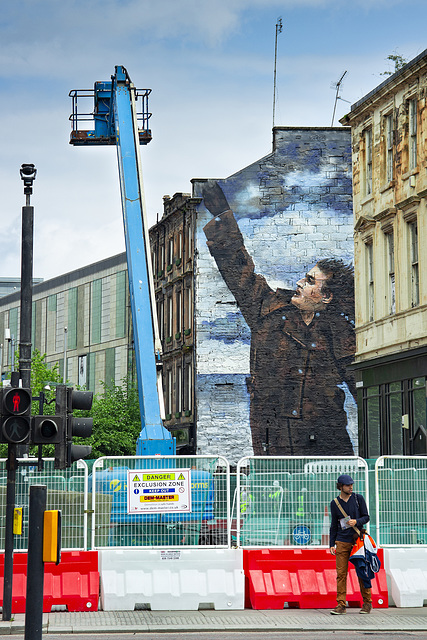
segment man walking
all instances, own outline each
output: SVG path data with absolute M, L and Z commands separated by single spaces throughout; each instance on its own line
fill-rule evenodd
M 337 488 L 340 492 L 339 496 L 331 502 L 330 553 L 336 556 L 337 588 L 337 605 L 330 613 L 337 615 L 346 614 L 346 600 L 348 565 L 355 535 L 360 535 L 360 530 L 370 519 L 364 498 L 359 494 L 353 494 L 353 479 L 347 473 L 338 477 Z M 372 607 L 371 589 L 365 587 L 359 577 L 359 583 L 363 601 L 363 606 L 359 613 L 370 614 Z

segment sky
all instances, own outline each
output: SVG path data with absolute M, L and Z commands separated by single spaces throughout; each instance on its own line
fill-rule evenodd
M 25 202 L 19 171 L 22 163 L 35 163 L 37 172 L 31 203 L 34 207 L 34 277 L 47 279 L 125 251 L 116 152 L 114 147 L 77 148 L 69 145 L 71 103 L 69 90 L 92 88 L 95 81 L 109 80 L 117 64 L 125 66 L 136 88 L 152 88 L 150 100 L 152 143 L 140 148 L 149 226 L 162 216 L 164 194 L 191 193 L 191 178 L 224 178 L 271 152 L 275 26 L 280 16 L 284 27 L 278 36 L 276 126 L 331 126 L 336 91 L 333 84 L 347 71 L 339 94 L 334 126 L 352 105 L 387 78 L 382 73 L 395 69 L 386 56 L 396 53 L 409 61 L 427 48 L 425 33 L 427 6 L 425 0 L 275 0 L 83 0 L 16 0 L 3 4 L 0 19 L 0 217 L 0 277 L 20 277 L 21 209 Z

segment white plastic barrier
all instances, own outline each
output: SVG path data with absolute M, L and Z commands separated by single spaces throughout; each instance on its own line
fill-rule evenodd
M 384 548 L 384 562 L 388 585 L 389 595 L 394 603 L 397 607 L 422 607 L 427 600 L 427 548 Z
M 108 549 L 99 551 L 99 562 L 101 586 L 101 606 L 104 611 L 132 611 L 139 608 L 151 608 L 151 610 L 197 610 L 201 608 L 214 608 L 218 610 L 229 610 L 244 609 L 244 588 L 243 549 L 169 549 Z

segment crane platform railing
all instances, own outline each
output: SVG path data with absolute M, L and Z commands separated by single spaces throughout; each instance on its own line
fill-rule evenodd
M 68 96 L 72 98 L 72 112 L 69 118 L 72 128 L 70 136 L 70 144 L 77 145 L 116 145 L 116 138 L 110 106 L 112 103 L 111 98 L 112 82 L 95 83 L 94 89 L 75 89 L 70 91 Z M 152 114 L 148 110 L 148 98 L 152 89 L 138 89 L 131 87 L 133 92 L 137 109 L 136 114 L 138 129 L 139 142 L 144 145 L 148 144 L 152 138 L 149 122 Z M 89 99 L 92 106 L 97 101 L 96 108 L 89 112 L 90 105 L 86 106 Z M 99 85 L 104 85 L 100 100 Z M 95 123 L 95 129 L 91 128 L 86 123 Z

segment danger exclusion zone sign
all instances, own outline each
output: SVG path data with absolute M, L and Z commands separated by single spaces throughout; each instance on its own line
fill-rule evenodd
M 191 512 L 191 469 L 165 469 L 163 470 L 128 470 L 127 496 L 128 500 L 128 513 L 144 513 Z

